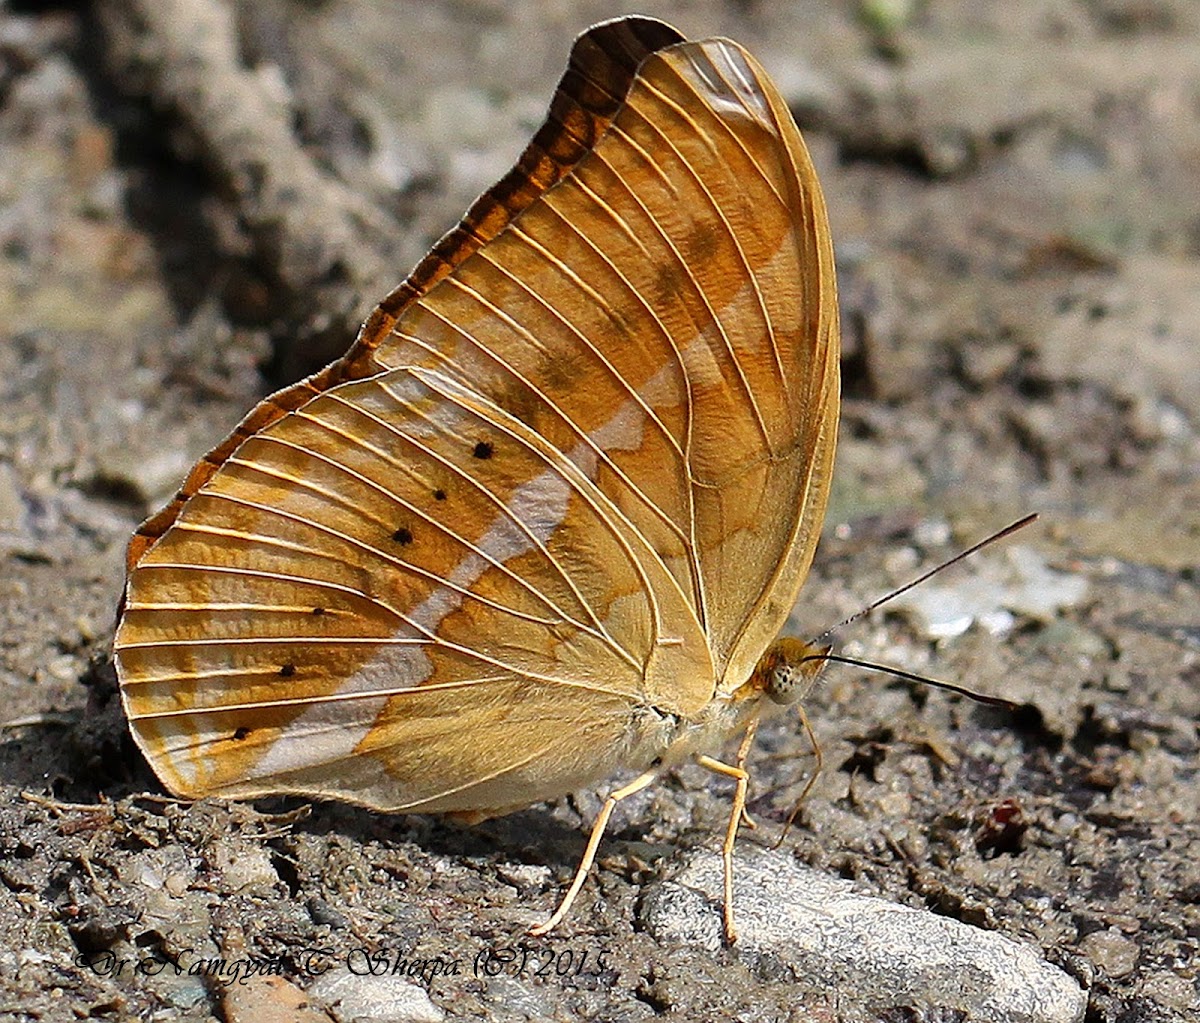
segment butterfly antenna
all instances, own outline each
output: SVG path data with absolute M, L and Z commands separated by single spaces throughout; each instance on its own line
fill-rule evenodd
M 898 678 L 919 683 L 965 696 L 978 703 L 1018 711 L 1020 704 L 1000 697 L 985 695 L 955 684 L 913 673 L 891 666 L 824 652 L 803 657 L 800 662 L 811 660 L 840 663 L 888 674 Z M 771 848 L 778 849 L 786 838 L 804 802 L 820 774 L 823 763 L 823 757 L 819 743 L 802 705 L 798 708 L 801 722 L 812 747 L 815 759 L 814 768 L 786 820 L 779 836 Z
M 930 578 L 992 544 L 1029 525 L 1038 518 L 1038 513 L 1031 513 L 1001 529 L 944 562 L 940 563 L 917 578 L 883 596 L 825 631 L 814 641 L 814 645 L 834 632 L 858 620 L 880 606 L 921 584 Z M 858 666 L 872 668 L 904 676 L 901 672 L 882 666 L 862 663 Z M 829 661 L 846 659 L 829 657 Z M 946 684 L 945 688 L 954 688 Z
M 887 674 L 900 679 L 918 683 L 965 696 L 978 703 L 1013 710 L 1019 709 L 1020 705 L 1004 698 L 982 694 L 962 686 L 910 672 L 891 666 L 835 654 L 827 650 L 801 658 L 801 663 L 811 660 L 844 664 Z M 1034 522 L 1038 517 L 1037 513 L 1031 513 L 1005 527 L 897 589 L 890 592 L 821 634 L 811 645 L 815 646 L 835 631 L 865 616 L 873 610 L 989 545 L 1000 540 Z M 773 849 L 782 844 L 820 772 L 823 759 L 818 741 L 802 706 L 800 710 L 801 721 L 813 748 L 816 761 L 815 768 L 788 817 Z
M 908 681 L 916 682 L 965 696 L 979 703 L 1014 710 L 1019 709 L 1020 704 L 1000 697 L 990 696 L 976 692 L 966 687 L 906 671 L 892 666 L 829 653 L 822 653 L 808 656 L 802 659 L 845 664 L 883 673 Z

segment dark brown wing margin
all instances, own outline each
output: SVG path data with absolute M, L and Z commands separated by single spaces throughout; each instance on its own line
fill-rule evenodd
M 448 232 L 371 314 L 347 354 L 317 373 L 266 398 L 253 409 L 224 441 L 201 458 L 190 472 L 172 501 L 141 524 L 127 547 L 127 572 L 131 570 L 175 521 L 183 507 L 246 439 L 323 392 L 347 381 L 371 376 L 383 369 L 374 362 L 374 352 L 405 308 L 501 231 L 544 192 L 561 180 L 594 145 L 623 103 L 639 66 L 651 54 L 685 39 L 667 24 L 645 17 L 627 17 L 598 24 L 576 38 L 566 70 L 557 87 L 546 120 L 510 172 L 474 202 L 458 226 Z

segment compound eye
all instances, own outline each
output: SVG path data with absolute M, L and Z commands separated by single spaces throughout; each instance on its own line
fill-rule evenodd
M 800 680 L 801 672 L 797 667 L 786 663 L 780 663 L 774 667 L 769 676 L 767 695 L 774 702 L 781 705 L 791 704 L 801 694 L 797 684 Z
M 780 705 L 791 704 L 808 694 L 819 676 L 831 648 L 827 646 L 821 647 L 790 637 L 779 637 L 767 650 L 759 660 L 747 684 L 757 693 Z

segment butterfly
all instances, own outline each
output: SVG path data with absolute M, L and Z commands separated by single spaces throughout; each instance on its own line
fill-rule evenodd
M 725 844 L 725 931 L 733 940 L 732 850 L 747 795 L 746 754 L 761 716 L 805 694 L 823 665 L 822 650 L 778 635 L 813 559 L 828 497 L 840 407 L 838 316 L 833 251 L 824 200 L 809 154 L 779 91 L 743 47 L 722 38 L 690 41 L 655 19 L 626 17 L 595 26 L 577 39 L 545 121 L 511 172 L 483 196 L 369 317 L 347 355 L 311 377 L 266 399 L 191 471 L 175 498 L 133 535 L 114 655 L 133 738 L 166 787 L 183 798 L 287 795 L 340 799 L 385 812 L 442 812 L 479 820 L 601 783 L 623 768 L 640 772 L 607 796 L 568 894 L 536 935 L 559 923 L 583 883 L 614 805 L 690 758 L 737 782 Z M 714 755 L 735 735 L 742 739 L 733 764 Z

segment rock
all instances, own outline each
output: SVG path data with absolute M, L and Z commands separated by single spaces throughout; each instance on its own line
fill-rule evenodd
M 750 849 L 735 860 L 735 914 L 739 935 L 733 951 L 748 964 L 776 961 L 808 983 L 838 991 L 839 998 L 881 1012 L 901 1005 L 963 1012 L 972 1021 L 999 1023 L 1075 1023 L 1083 1019 L 1087 998 L 1074 979 L 1042 959 L 1035 949 L 998 934 L 984 931 L 952 919 L 908 908 L 856 892 L 852 884 L 797 865 L 790 856 L 772 851 Z M 723 942 L 721 911 L 722 867 L 720 856 L 707 852 L 696 857 L 672 879 L 655 885 L 647 894 L 642 910 L 645 926 L 658 941 L 681 942 L 716 951 Z
M 222 994 L 222 1007 L 225 1019 L 231 1023 L 328 1023 L 329 1017 L 323 1012 L 311 1006 L 305 992 L 280 976 L 252 976 L 243 983 L 234 983 L 225 988 Z
M 308 995 L 325 1003 L 336 1021 L 348 1023 L 353 1020 L 385 1020 L 389 1023 L 442 1023 L 445 1014 L 431 1001 L 424 988 L 398 977 L 388 975 L 372 976 L 368 973 L 357 974 L 347 969 L 337 969 L 322 975 L 308 988 Z
M 238 892 L 246 890 L 257 890 L 265 894 L 272 892 L 280 883 L 280 877 L 272 863 L 270 853 L 261 845 L 252 841 L 231 841 L 217 843 L 213 855 L 213 865 L 220 872 L 223 890 L 231 892 Z

